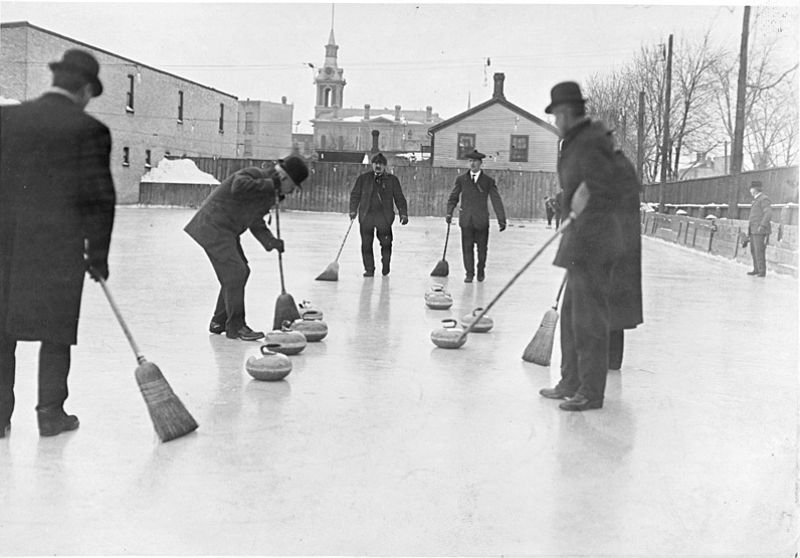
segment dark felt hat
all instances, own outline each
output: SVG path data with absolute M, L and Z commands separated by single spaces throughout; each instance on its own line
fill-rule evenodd
M 562 82 L 551 88 L 551 103 L 545 109 L 546 114 L 551 114 L 554 107 L 563 104 L 585 104 L 586 101 L 583 97 L 579 85 L 574 82 Z
M 280 165 L 286 172 L 295 184 L 299 186 L 309 175 L 309 170 L 307 165 L 303 158 L 297 155 L 291 155 L 279 162 Z
M 93 86 L 93 97 L 97 97 L 101 95 L 103 91 L 103 86 L 98 77 L 99 71 L 99 64 L 93 55 L 86 51 L 75 49 L 70 49 L 65 51 L 60 61 L 48 63 L 51 71 L 62 71 L 76 74 L 83 78 Z
M 477 159 L 481 160 L 485 158 L 485 154 L 481 153 L 476 149 L 475 149 L 470 153 L 468 153 L 464 156 L 469 159 Z
M 381 153 L 377 153 L 371 158 L 371 162 L 374 163 L 380 163 L 384 165 L 388 164 L 387 163 L 387 160 L 385 156 Z
M 752 189 L 756 189 L 760 191 L 764 190 L 763 189 L 763 185 L 761 181 L 752 181 L 750 187 Z

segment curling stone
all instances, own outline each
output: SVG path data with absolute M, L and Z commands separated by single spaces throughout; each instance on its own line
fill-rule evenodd
M 328 332 L 328 327 L 326 323 L 320 319 L 309 318 L 306 314 L 303 318 L 296 320 L 291 324 L 290 329 L 293 331 L 301 332 L 305 337 L 308 342 L 316 342 L 321 340 L 327 336 Z
M 298 310 L 301 318 L 307 318 L 313 320 L 322 320 L 323 316 L 323 313 L 321 309 L 315 306 L 308 300 L 303 300 L 298 306 Z
M 443 286 L 435 283 L 425 295 L 425 301 L 427 306 L 432 309 L 438 310 L 449 309 L 453 303 L 453 299 L 451 295 L 445 291 Z
M 492 319 L 485 314 L 470 330 L 470 332 L 479 333 L 485 333 L 492 329 L 494 324 Z M 466 330 L 469 326 L 484 309 L 480 307 L 474 310 L 473 312 L 462 317 L 461 322 L 461 326 Z
M 302 351 L 305 347 L 307 343 L 306 338 L 302 332 L 290 330 L 291 322 L 285 321 L 281 330 L 274 330 L 267 333 L 264 338 L 265 343 L 270 343 L 278 345 L 272 348 L 273 351 L 289 355 L 293 355 Z
M 457 323 L 455 319 L 443 319 L 441 328 L 434 330 L 431 334 L 431 339 L 435 345 L 441 348 L 460 348 L 466 341 L 466 336 L 462 336 L 464 330 L 457 327 Z
M 285 355 L 271 350 L 276 348 L 274 344 L 267 343 L 260 347 L 262 355 L 261 357 L 250 356 L 247 360 L 245 366 L 246 370 L 254 379 L 262 381 L 276 381 L 281 380 L 287 376 L 292 370 L 291 360 Z

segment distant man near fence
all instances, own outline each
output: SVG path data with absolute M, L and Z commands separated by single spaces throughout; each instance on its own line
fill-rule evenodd
M 68 396 L 67 382 L 71 364 L 71 346 L 76 344 L 84 275 L 88 270 L 93 277 L 108 278 L 108 254 L 114 218 L 116 196 L 109 165 L 111 138 L 108 127 L 83 111 L 90 100 L 103 94 L 98 62 L 90 53 L 80 50 L 67 50 L 60 61 L 49 64 L 53 74 L 52 87 L 37 99 L 14 106 L 0 107 L 0 439 L 7 435 L 14 406 L 15 354 L 17 341 L 41 341 L 39 355 L 37 419 L 40 435 L 51 436 L 79 428 L 79 418 L 65 413 L 64 404 Z
M 236 172 L 227 178 L 213 190 L 184 230 L 205 250 L 220 284 L 219 294 L 209 327 L 210 333 L 217 334 L 225 333 L 227 338 L 251 341 L 264 337 L 264 333 L 252 330 L 245 322 L 245 288 L 250 271 L 239 237 L 248 229 L 267 251 L 275 249 L 282 253 L 284 249 L 284 242 L 274 237 L 263 218 L 275 204 L 276 198 L 291 193 L 309 174 L 306 164 L 301 157 L 293 155 L 277 162 L 272 168 L 264 169 L 249 167 Z
M 408 207 L 398 177 L 386 172 L 387 159 L 381 152 L 372 157 L 372 170 L 358 176 L 350 196 L 349 215 L 351 219 L 359 218 L 361 239 L 361 250 L 364 269 L 364 277 L 373 277 L 375 269 L 373 246 L 374 237 L 377 236 L 381 249 L 382 275 L 387 276 L 390 272 L 393 240 L 392 227 L 395 215 L 394 205 L 399 213 L 401 225 L 408 224 Z
M 481 170 L 484 154 L 475 150 L 465 156 L 470 160 L 470 170 L 456 178 L 455 185 L 448 198 L 446 214 L 446 223 L 451 223 L 453 213 L 460 200 L 459 224 L 461 232 L 463 264 L 466 272 L 464 281 L 470 284 L 475 276 L 475 251 L 477 247 L 477 281 L 485 280 L 485 270 L 488 249 L 489 225 L 488 199 L 491 199 L 501 233 L 506 227 L 506 218 L 503 203 L 496 185 L 495 180 Z
M 609 334 L 612 329 L 630 329 L 642 322 L 640 267 L 640 246 L 637 238 L 626 239 L 628 216 L 633 222 L 637 219 L 640 185 L 634 168 L 621 152 L 615 150 L 610 131 L 601 123 L 592 121 L 585 114 L 585 102 L 578 84 L 564 81 L 551 90 L 551 103 L 544 111 L 554 115 L 562 141 L 558 164 L 558 173 L 563 193 L 562 215 L 568 216 L 575 201 L 587 204 L 573 225 L 565 230 L 553 264 L 567 269 L 567 279 L 561 313 L 561 379 L 555 387 L 539 390 L 543 397 L 567 400 L 558 405 L 565 411 L 580 411 L 602 408 L 609 363 Z M 615 289 L 615 284 L 625 284 L 625 290 Z M 616 291 L 623 295 L 616 299 Z
M 747 273 L 761 278 L 766 276 L 766 247 L 771 230 L 771 220 L 772 216 L 771 201 L 763 192 L 763 187 L 761 181 L 753 181 L 750 188 L 750 192 L 753 197 L 749 218 L 748 235 L 753 263 L 753 270 Z

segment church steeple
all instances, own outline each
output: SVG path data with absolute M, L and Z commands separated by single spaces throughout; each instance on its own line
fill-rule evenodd
M 315 110 L 315 118 L 338 118 L 338 109 L 343 106 L 343 89 L 346 83 L 343 77 L 343 70 L 338 67 L 338 46 L 335 42 L 333 23 L 333 5 L 332 7 L 332 23 L 328 43 L 325 47 L 325 59 L 323 67 L 319 69 L 315 81 L 317 89 L 317 96 Z

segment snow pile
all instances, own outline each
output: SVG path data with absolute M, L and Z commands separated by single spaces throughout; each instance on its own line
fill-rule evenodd
M 151 169 L 141 177 L 140 182 L 155 183 L 207 184 L 219 185 L 219 181 L 210 174 L 200 171 L 191 159 L 179 159 L 171 160 L 164 157 L 159 163 L 157 167 Z
M 0 106 L 13 105 L 17 105 L 22 103 L 18 100 L 11 98 L 7 98 L 3 96 L 0 95 Z

